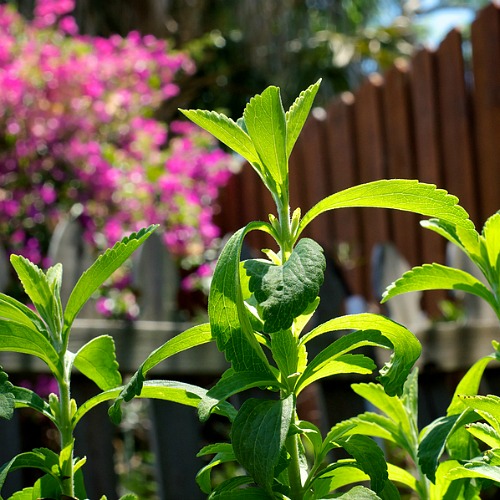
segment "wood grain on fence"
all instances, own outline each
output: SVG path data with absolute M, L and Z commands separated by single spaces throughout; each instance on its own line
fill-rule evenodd
M 481 11 L 472 26 L 469 50 L 465 51 L 462 36 L 457 30 L 451 31 L 436 50 L 422 49 L 408 61 L 398 61 L 384 76 L 372 74 L 354 94 L 344 94 L 329 105 L 324 121 L 311 116 L 290 158 L 291 203 L 305 211 L 326 195 L 358 183 L 385 178 L 415 178 L 438 186 L 459 197 L 461 203 L 478 227 L 499 208 L 497 192 L 500 168 L 500 141 L 498 135 L 500 128 L 500 8 L 492 4 Z M 411 265 L 432 261 L 445 262 L 445 245 L 441 238 L 419 227 L 418 218 L 410 214 L 370 209 L 341 210 L 326 214 L 314 221 L 308 233 L 322 244 L 327 252 L 338 257 L 352 292 L 371 298 L 369 259 L 375 244 L 393 242 Z M 255 186 L 256 174 L 246 166 L 241 175 L 234 178 L 221 198 L 219 221 L 224 232 L 234 231 L 253 219 L 267 220 L 271 205 L 261 202 L 266 195 Z M 227 213 L 225 206 L 229 197 L 236 198 L 244 209 Z M 258 249 L 261 242 L 256 236 L 250 243 Z

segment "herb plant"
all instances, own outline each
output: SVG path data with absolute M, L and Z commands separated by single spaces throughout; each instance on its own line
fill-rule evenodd
M 393 350 L 393 358 L 381 369 L 378 379 L 389 396 L 401 395 L 407 377 L 420 353 L 420 344 L 406 328 L 382 316 L 366 313 L 335 318 L 307 332 L 305 327 L 319 304 L 318 293 L 324 277 L 325 259 L 320 244 L 308 238 L 301 238 L 302 232 L 313 219 L 326 211 L 346 207 L 377 207 L 412 211 L 431 217 L 437 215 L 458 226 L 469 224 L 466 212 L 457 205 L 457 199 L 434 186 L 409 180 L 383 180 L 353 187 L 334 194 L 320 201 L 302 217 L 300 209 L 292 211 L 289 198 L 288 163 L 291 152 L 308 115 L 320 81 L 301 93 L 286 114 L 283 108 L 278 87 L 270 87 L 249 102 L 241 119 L 236 122 L 219 113 L 199 110 L 184 110 L 184 114 L 248 161 L 272 195 L 278 213 L 269 216 L 269 222 L 255 221 L 234 233 L 222 251 L 215 270 L 209 297 L 209 327 L 205 334 L 215 341 L 231 365 L 215 386 L 208 391 L 198 406 L 199 417 L 206 421 L 211 412 L 232 396 L 252 388 L 261 388 L 270 398 L 248 398 L 232 417 L 231 443 L 215 443 L 201 450 L 200 455 L 214 455 L 212 461 L 199 472 L 197 479 L 202 490 L 212 498 L 280 498 L 303 499 L 323 498 L 342 487 L 368 478 L 371 489 L 356 485 L 345 497 L 390 498 L 398 496 L 396 488 L 388 478 L 387 466 L 382 452 L 374 440 L 366 436 L 350 434 L 347 427 L 334 427 L 325 437 L 312 423 L 301 420 L 296 411 L 297 398 L 308 385 L 325 377 L 346 373 L 370 374 L 377 368 L 373 360 L 363 354 L 352 352 L 361 347 L 374 346 Z M 245 236 L 252 231 L 264 231 L 276 241 L 276 249 L 263 249 L 264 258 L 239 261 Z M 109 411 L 114 419 L 119 419 L 121 402 L 140 394 L 148 370 L 161 360 L 161 352 L 146 361 Z M 238 462 L 247 473 L 214 486 L 210 477 L 213 467 L 228 461 Z M 328 331 L 351 331 L 332 343 L 312 359 L 308 358 L 308 343 Z M 328 453 L 335 448 L 343 448 L 352 458 L 328 464 Z
M 85 498 L 81 469 L 84 461 L 73 458 L 73 428 L 87 411 L 101 402 L 115 400 L 109 414 L 116 423 L 121 417 L 121 404 L 136 396 L 162 398 L 197 407 L 200 418 L 205 421 L 213 411 L 226 416 L 231 424 L 230 443 L 213 443 L 200 451 L 200 456 L 214 456 L 196 477 L 201 490 L 212 498 L 276 498 L 292 500 L 326 498 L 400 498 L 394 482 L 406 484 L 410 480 L 404 471 L 395 475 L 377 442 L 359 428 L 359 422 L 347 422 L 333 427 L 324 437 L 316 426 L 299 418 L 296 400 L 307 386 L 325 377 L 351 373 L 371 375 L 377 368 L 372 358 L 355 350 L 368 346 L 392 350 L 392 356 L 378 374 L 380 401 L 402 397 L 409 401 L 415 378 L 407 380 L 422 348 L 417 340 L 405 327 L 385 317 L 368 313 L 336 317 L 308 331 L 307 324 L 320 302 L 318 297 L 325 270 L 325 257 L 319 243 L 301 235 L 311 221 L 326 211 L 348 207 L 388 208 L 411 211 L 433 218 L 469 234 L 471 228 L 467 213 L 457 203 L 457 198 L 434 186 L 411 180 L 383 180 L 352 187 L 322 199 L 303 216 L 299 208 L 291 210 L 288 180 L 288 159 L 311 108 L 320 81 L 301 93 L 286 113 L 283 108 L 278 87 L 270 87 L 249 101 L 240 120 L 236 122 L 219 113 L 196 110 L 182 112 L 248 161 L 273 196 L 277 212 L 266 221 L 252 221 L 231 236 L 218 259 L 209 295 L 209 323 L 195 326 L 176 336 L 150 354 L 126 386 L 122 386 L 110 338 L 99 336 L 75 354 L 67 350 L 70 327 L 79 309 L 106 277 L 150 234 L 151 228 L 130 237 L 106 253 L 81 277 L 63 313 L 58 294 L 60 268 L 56 266 L 44 274 L 23 258 L 12 257 L 13 263 L 37 309 L 38 315 L 4 295 L 0 302 L 0 349 L 41 355 L 60 384 L 60 397 L 51 396 L 48 402 L 11 385 L 2 374 L 0 408 L 4 417 L 9 417 L 14 407 L 30 405 L 50 418 L 61 430 L 61 455 L 40 449 L 13 459 L 0 470 L 1 482 L 9 470 L 26 465 L 42 468 L 48 475 L 31 490 L 34 496 Z M 210 391 L 172 381 L 146 381 L 149 370 L 171 355 L 214 340 L 231 365 Z M 77 408 L 69 395 L 70 368 L 77 368 L 97 383 L 103 392 Z M 263 249 L 263 258 L 241 261 L 241 250 L 247 233 L 262 230 L 275 240 L 276 249 Z M 211 475 L 214 466 L 234 461 L 244 469 L 245 473 L 214 485 Z M 311 359 L 307 354 L 311 340 L 332 331 L 346 332 Z M 238 410 L 227 399 L 249 389 L 261 389 L 263 398 L 247 398 Z M 342 447 L 350 458 L 329 462 L 330 451 Z M 415 452 L 415 430 L 408 419 L 408 450 Z M 366 416 L 372 427 L 380 423 L 380 416 Z M 423 488 L 415 483 L 416 492 Z
M 0 468 L 0 490 L 9 472 L 25 467 L 37 468 L 44 474 L 34 485 L 14 495 L 15 500 L 46 498 L 56 499 L 87 498 L 82 471 L 86 459 L 76 457 L 74 453 L 75 444 L 74 429 L 87 412 L 100 403 L 115 399 L 123 388 L 112 337 L 104 335 L 95 338 L 73 353 L 69 348 L 71 329 L 77 314 L 96 290 L 155 230 L 155 225 L 124 238 L 98 258 L 95 262 L 81 277 L 75 286 L 64 309 L 60 297 L 62 266 L 58 263 L 45 273 L 23 256 L 11 255 L 11 262 L 36 310 L 34 311 L 20 302 L 4 294 L 0 294 L 0 350 L 21 353 L 36 356 L 44 362 L 57 382 L 59 394 L 51 394 L 46 401 L 31 390 L 11 384 L 6 373 L 0 370 L 0 417 L 10 419 L 16 407 L 28 407 L 40 413 L 51 421 L 60 433 L 60 454 L 48 449 L 39 449 L 19 454 Z M 143 385 L 141 396 L 162 399 L 170 399 L 195 405 L 205 393 L 202 389 L 185 384 L 166 381 L 152 381 Z M 79 406 L 71 396 L 71 375 L 74 368 L 91 380 L 103 391 Z M 199 335 L 199 341 L 203 341 L 204 335 Z

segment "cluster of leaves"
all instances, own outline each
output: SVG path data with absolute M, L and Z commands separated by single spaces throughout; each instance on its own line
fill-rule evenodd
M 73 17 L 74 1 L 37 1 L 33 21 L 26 21 L 9 5 L 0 5 L 0 107 L 2 111 L 0 123 L 0 241 L 8 253 L 19 253 L 37 264 L 47 265 L 47 246 L 56 224 L 71 211 L 79 213 L 89 243 L 99 251 L 111 246 L 125 235 L 153 223 L 160 223 L 165 243 L 171 252 L 194 267 L 200 265 L 219 232 L 213 220 L 214 204 L 220 187 L 226 183 L 235 165 L 231 156 L 221 150 L 214 139 L 187 121 L 172 122 L 169 129 L 153 116 L 166 100 L 172 99 L 180 91 L 175 79 L 181 74 L 194 72 L 195 67 L 187 53 L 173 51 L 164 40 L 132 32 L 125 37 L 115 36 L 108 38 L 78 35 Z
M 411 371 L 422 350 L 418 341 L 405 327 L 383 316 L 364 313 L 333 318 L 308 331 L 306 326 L 319 304 L 318 295 L 326 267 L 322 249 L 315 241 L 300 236 L 310 222 L 326 211 L 348 207 L 375 207 L 411 211 L 432 218 L 424 224 L 461 247 L 484 273 L 490 288 L 464 272 L 434 264 L 413 269 L 387 289 L 385 300 L 399 293 L 430 288 L 462 289 L 486 299 L 498 313 L 498 268 L 500 214 L 492 216 L 479 236 L 457 198 L 434 186 L 410 180 L 382 180 L 348 188 L 319 201 L 303 216 L 290 208 L 288 184 L 288 160 L 319 87 L 319 81 L 300 94 L 288 111 L 284 112 L 278 87 L 270 87 L 249 102 L 241 119 L 236 122 L 216 112 L 183 111 L 192 120 L 249 161 L 276 201 L 277 216 L 269 215 L 269 222 L 252 222 L 235 233 L 226 244 L 216 265 L 209 297 L 209 323 L 194 326 L 171 339 L 148 356 L 128 383 L 122 386 L 111 337 L 99 336 L 73 354 L 67 346 L 74 317 L 96 288 L 152 233 L 153 226 L 130 236 L 102 255 L 79 280 L 63 312 L 59 296 L 61 269 L 57 265 L 45 273 L 23 257 L 12 256 L 11 261 L 36 308 L 37 314 L 6 295 L 0 295 L 0 350 L 21 352 L 39 357 L 47 364 L 59 385 L 59 396 L 51 394 L 46 401 L 27 389 L 12 386 L 3 372 L 0 379 L 0 416 L 10 418 L 15 407 L 30 406 L 54 422 L 61 435 L 61 454 L 43 450 L 23 453 L 0 468 L 0 488 L 8 472 L 20 467 L 38 467 L 46 474 L 21 497 L 85 498 L 81 459 L 73 456 L 73 430 L 80 420 L 95 404 L 115 400 L 108 413 L 115 422 L 121 421 L 122 404 L 137 396 L 166 399 L 197 408 L 200 419 L 207 420 L 213 411 L 227 417 L 231 425 L 230 441 L 206 445 L 198 455 L 214 457 L 196 475 L 200 489 L 212 499 L 277 499 L 306 500 L 332 498 L 400 499 L 398 485 L 413 490 L 421 499 L 476 498 L 486 484 L 499 481 L 500 414 L 497 396 L 477 396 L 482 373 L 492 359 L 499 359 L 497 342 L 494 354 L 477 361 L 461 381 L 445 415 L 420 432 L 417 426 L 417 371 Z M 357 349 L 368 346 L 392 350 L 392 358 L 379 370 L 378 383 L 356 384 L 352 388 L 381 412 L 364 413 L 334 426 L 324 437 L 316 425 L 298 418 L 296 398 L 311 384 L 326 377 L 348 374 L 370 375 L 377 370 L 374 360 Z M 211 390 L 173 381 L 146 380 L 149 371 L 169 356 L 214 341 L 231 365 Z M 264 231 L 276 241 L 277 250 L 263 249 L 264 258 L 241 261 L 241 251 L 246 234 L 254 230 Z M 79 406 L 70 398 L 71 368 L 75 368 L 95 382 L 102 392 Z M 389 464 L 377 441 L 381 438 L 393 442 L 406 452 L 414 470 Z M 214 467 L 236 461 L 245 472 L 215 485 L 211 478 Z M 344 333 L 312 358 L 308 352 L 310 341 L 328 332 Z M 238 410 L 227 401 L 234 395 L 257 387 L 270 397 L 246 399 Z M 329 462 L 330 451 L 343 448 L 348 458 Z M 476 438 L 491 448 L 482 456 Z

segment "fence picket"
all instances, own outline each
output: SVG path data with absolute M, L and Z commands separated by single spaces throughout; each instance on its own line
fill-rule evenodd
M 481 222 L 498 210 L 498 186 L 497 182 L 500 169 L 500 142 L 497 137 L 500 128 L 500 6 L 492 4 L 480 12 L 471 29 L 474 83 L 473 99 L 475 112 L 474 118 L 476 126 L 474 138 L 476 142 L 477 152 L 477 167 L 474 173 L 479 182 L 479 198 Z
M 439 110 L 441 114 L 441 138 L 443 146 L 443 154 L 442 161 L 446 186 L 449 191 L 459 197 L 461 203 L 469 213 L 473 221 L 478 222 L 478 214 L 474 172 L 471 115 L 469 94 L 465 84 L 465 70 L 462 49 L 462 37 L 458 31 L 452 30 L 446 37 L 437 51 L 439 87 Z

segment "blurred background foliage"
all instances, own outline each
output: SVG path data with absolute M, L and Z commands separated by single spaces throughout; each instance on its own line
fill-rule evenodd
M 178 107 L 197 107 L 220 110 L 237 119 L 249 98 L 271 84 L 281 87 L 285 106 L 303 89 L 321 77 L 323 82 L 316 104 L 324 105 L 337 93 L 355 88 L 367 73 L 385 70 L 396 58 L 409 56 L 415 48 L 427 42 L 435 24 L 449 13 L 473 14 L 489 0 L 162 0 L 77 0 L 75 16 L 82 33 L 105 36 L 115 33 L 124 35 L 133 30 L 171 40 L 176 48 L 188 50 L 197 63 L 197 73 L 184 77 L 179 95 L 164 107 L 162 115 L 168 121 L 175 117 Z M 14 0 L 25 17 L 31 17 L 34 0 Z

